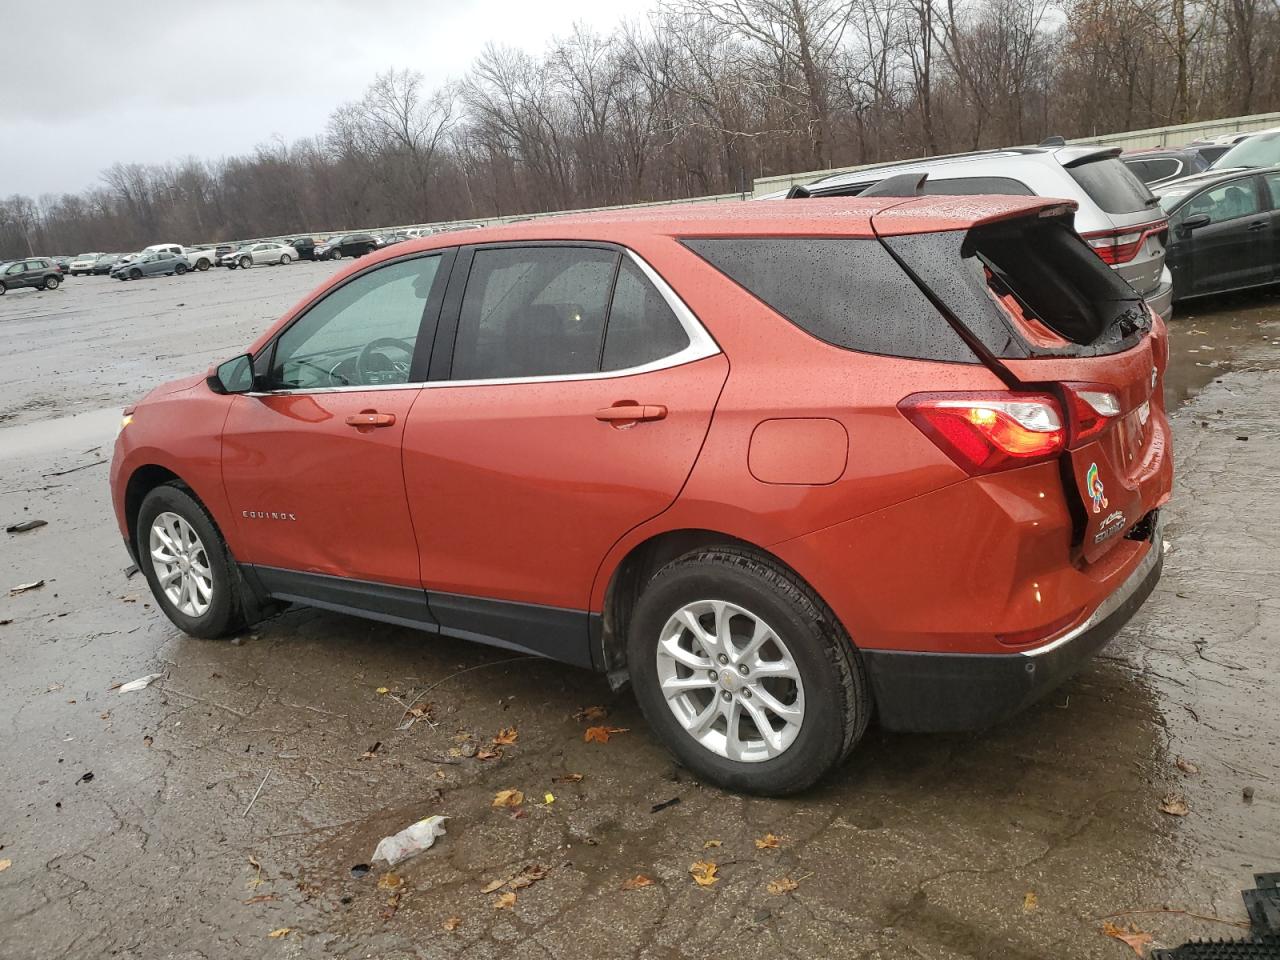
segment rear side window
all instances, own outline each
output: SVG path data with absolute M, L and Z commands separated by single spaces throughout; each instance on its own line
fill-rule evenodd
M 608 305 L 620 256 L 610 249 L 539 247 L 481 249 L 475 252 L 460 312 L 451 376 L 454 380 L 514 378 L 598 372 Z
M 1139 178 L 1116 157 L 1106 157 L 1065 168 L 1076 182 L 1103 211 L 1112 214 L 1126 214 L 1144 211 L 1155 205 L 1150 203 L 1151 193 Z
M 1033 195 L 1033 191 L 1025 184 L 1013 178 L 999 177 L 969 177 L 949 179 L 927 180 L 922 191 L 928 195 Z
M 976 362 L 975 355 L 877 239 L 841 238 L 708 238 L 683 241 L 690 249 L 798 327 L 824 342 L 847 349 L 891 356 L 959 362 Z

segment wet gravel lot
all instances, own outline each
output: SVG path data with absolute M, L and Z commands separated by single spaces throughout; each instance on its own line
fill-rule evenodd
M 0 712 L 4 725 L 0 791 L 0 955 L 7 957 L 630 957 L 1124 958 L 1131 948 L 1101 933 L 1107 919 L 1173 946 L 1190 936 L 1236 937 L 1254 872 L 1280 869 L 1280 591 L 1280 296 L 1264 293 L 1188 305 L 1174 322 L 1169 394 L 1175 415 L 1177 477 L 1164 579 L 1140 614 L 1087 671 L 1019 720 L 979 736 L 892 736 L 872 729 L 845 769 L 820 788 L 790 801 L 743 798 L 693 783 L 650 737 L 629 694 L 613 696 L 602 678 L 566 667 L 330 613 L 290 610 L 231 643 L 184 638 L 153 606 L 141 577 L 128 579 L 105 482 L 119 408 L 157 383 L 232 355 L 334 268 L 307 263 L 131 282 L 75 277 L 54 293 L 13 292 L 0 301 L 0 522 L 47 519 L 41 529 L 0 536 Z M 431 813 L 450 817 L 437 847 L 395 868 L 361 874 L 378 840 Z M 688 873 L 694 862 L 715 863 L 717 882 L 703 888 Z M 120 693 L 111 686 L 156 672 L 163 677 L 141 692 Z M 583 742 L 591 723 L 627 729 L 604 743 Z M 493 807 L 496 792 L 522 790 L 521 808 Z M 45 586 L 12 596 L 8 588 L 43 579 Z M 406 729 L 404 704 L 425 707 Z M 785 877 L 795 889 L 770 892 Z

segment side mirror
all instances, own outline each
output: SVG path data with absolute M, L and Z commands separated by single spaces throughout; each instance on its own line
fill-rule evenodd
M 210 389 L 215 393 L 223 395 L 234 394 L 244 394 L 250 392 L 254 386 L 253 363 L 251 355 L 245 354 L 229 360 L 218 366 L 208 375 L 206 382 Z
M 1208 225 L 1212 222 L 1210 215 L 1203 213 L 1187 216 L 1180 225 L 1182 229 L 1189 232 L 1201 227 Z

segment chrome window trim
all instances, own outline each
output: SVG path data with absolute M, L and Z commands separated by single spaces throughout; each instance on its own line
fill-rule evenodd
M 483 378 L 460 380 L 433 380 L 381 385 L 359 385 L 248 392 L 246 396 L 261 397 L 332 393 L 519 384 L 568 382 L 622 378 L 668 369 L 713 356 L 721 352 L 717 343 L 698 318 L 660 274 L 633 250 L 623 247 L 623 252 L 636 264 L 658 291 L 673 312 L 689 338 L 689 344 L 680 351 L 644 364 L 616 370 L 574 374 L 562 374 L 509 378 Z M 529 245 L 535 245 L 538 241 L 530 241 Z

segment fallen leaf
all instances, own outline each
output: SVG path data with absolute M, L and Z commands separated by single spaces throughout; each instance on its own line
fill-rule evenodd
M 242 901 L 242 905 L 252 905 L 261 903 L 277 901 L 280 898 L 275 894 L 264 894 L 257 895 Z
M 1183 772 L 1190 775 L 1194 775 L 1199 773 L 1199 769 L 1197 765 L 1179 756 L 1175 762 L 1177 767 Z
M 624 881 L 621 887 L 622 891 L 630 891 L 653 885 L 654 881 L 650 878 L 642 874 L 637 874 L 636 876 Z
M 782 838 L 771 833 L 767 833 L 764 837 L 756 839 L 754 842 L 756 849 L 772 849 L 778 847 Z
M 1159 805 L 1159 809 L 1163 812 L 1172 816 L 1182 817 L 1187 816 L 1189 812 L 1189 808 L 1185 800 L 1181 795 L 1174 793 L 1170 793 L 1163 798 Z
M 288 936 L 293 930 L 293 928 L 287 927 L 282 927 L 271 931 L 267 935 L 268 938 L 275 939 L 279 939 Z
M 441 925 L 444 930 L 451 932 L 457 930 L 462 922 L 462 918 L 457 916 L 452 916 L 443 921 Z
M 787 876 L 775 879 L 767 884 L 767 891 L 773 895 L 779 895 L 793 891 L 799 887 L 798 882 Z
M 718 867 L 714 862 L 698 861 L 690 865 L 689 872 L 696 884 L 701 887 L 710 887 L 720 880 L 717 874 Z
M 12 863 L 11 859 L 6 858 L 1 860 L 0 861 L 0 872 L 4 871 L 10 867 Z
M 379 911 L 379 917 L 385 921 L 393 918 L 398 910 L 401 895 L 397 892 L 390 895 L 387 900 L 385 907 Z
M 396 873 L 388 872 L 379 877 L 377 884 L 378 889 L 385 890 L 393 890 L 401 886 L 403 882 L 402 878 Z
M 505 789 L 496 793 L 492 802 L 493 807 L 518 807 L 524 802 L 524 796 L 521 790 L 515 789 Z
M 574 719 L 580 722 L 586 722 L 599 723 L 608 717 L 608 710 L 602 706 L 589 706 L 581 709 L 574 714 Z
M 483 761 L 493 759 L 501 756 L 502 755 L 500 751 L 494 751 L 484 748 L 480 748 L 476 754 L 476 759 Z
M 507 892 L 498 896 L 494 902 L 494 909 L 508 909 L 513 907 L 517 900 L 517 895 L 513 892 Z
M 1145 956 L 1144 947 L 1153 941 L 1152 935 L 1131 926 L 1126 929 L 1121 928 L 1107 920 L 1103 925 L 1102 932 L 1109 937 L 1122 941 L 1132 948 L 1137 955 L 1141 957 Z
M 711 839 L 704 842 L 703 849 L 710 849 L 722 847 L 722 841 L 718 839 Z
M 1024 913 L 1032 913 L 1038 908 L 1038 900 L 1034 891 L 1028 891 L 1024 897 L 1023 907 Z
M 518 739 L 518 730 L 514 727 L 501 729 L 497 735 L 492 740 L 493 745 L 512 745 L 516 743 Z
M 507 884 L 508 888 L 512 890 L 517 890 L 526 888 L 545 877 L 547 873 L 546 868 L 535 863 L 527 866 L 519 873 L 510 879 Z
M 582 773 L 571 773 L 560 776 L 553 777 L 551 782 L 558 784 L 574 783 L 581 782 L 584 777 Z
M 584 736 L 584 742 L 590 742 L 607 743 L 611 735 L 626 732 L 628 732 L 628 728 L 624 728 L 600 726 L 593 726 L 586 729 Z
M 377 688 L 375 692 L 379 695 L 384 695 L 389 694 L 390 691 L 388 687 L 385 686 Z
M 481 894 L 487 894 L 494 893 L 506 885 L 509 879 L 505 877 L 491 881 L 481 888 Z

